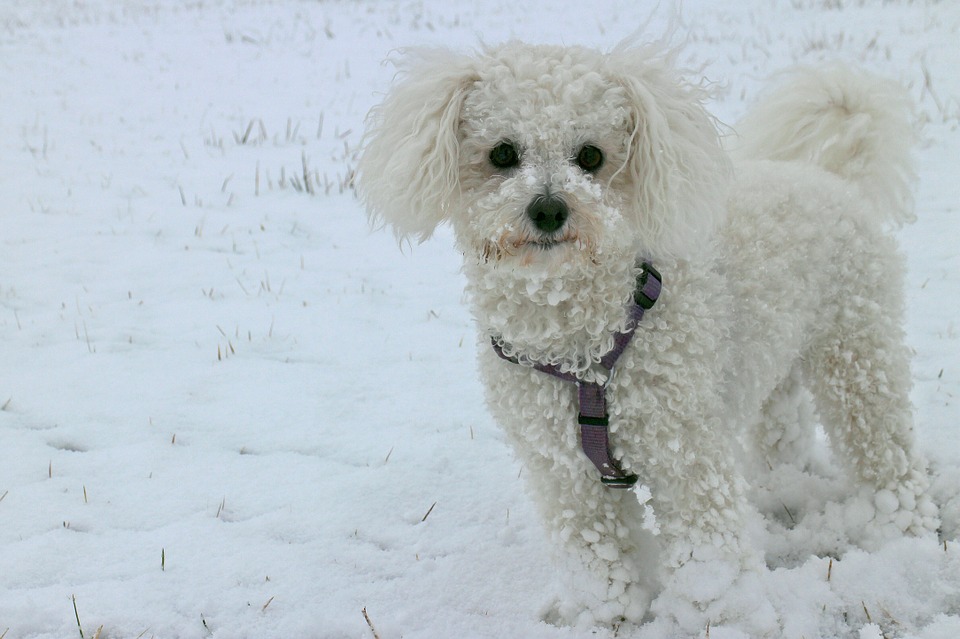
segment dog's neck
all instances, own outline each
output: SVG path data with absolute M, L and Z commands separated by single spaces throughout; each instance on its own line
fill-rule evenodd
M 596 257 L 570 260 L 548 266 L 544 264 L 516 265 L 467 260 L 464 267 L 474 315 L 486 336 L 502 339 L 509 354 L 522 356 L 541 363 L 560 365 L 574 373 L 583 372 L 612 348 L 614 335 L 625 328 L 639 269 L 633 256 L 611 256 L 605 259 Z

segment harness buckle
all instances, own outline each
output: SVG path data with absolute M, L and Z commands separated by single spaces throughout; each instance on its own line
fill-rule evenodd
M 634 294 L 634 300 L 636 304 L 646 311 L 651 309 L 655 304 L 660 293 L 662 282 L 662 278 L 659 272 L 648 262 L 642 262 L 640 273 L 637 277 L 637 284 Z
M 609 416 L 605 415 L 601 417 L 589 416 L 578 413 L 578 424 L 583 425 L 609 427 Z
M 601 483 L 610 488 L 623 489 L 628 489 L 633 487 L 638 481 L 638 476 L 635 474 L 629 474 L 622 477 L 604 476 L 600 478 Z

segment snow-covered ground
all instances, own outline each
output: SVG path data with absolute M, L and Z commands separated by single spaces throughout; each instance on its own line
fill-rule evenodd
M 393 70 L 380 62 L 399 46 L 437 44 L 464 48 L 511 38 L 609 47 L 644 24 L 658 37 L 671 11 L 651 1 L 493 0 L 209 0 L 177 3 L 158 0 L 5 0 L 0 6 L 0 638 L 373 637 L 392 638 L 576 637 L 578 632 L 541 623 L 539 613 L 555 582 L 550 551 L 510 454 L 485 409 L 474 365 L 474 330 L 462 301 L 463 283 L 449 233 L 402 255 L 389 233 L 371 233 L 350 184 L 365 113 L 389 85 Z M 684 60 L 721 86 L 713 110 L 727 123 L 736 119 L 770 74 L 793 63 L 842 58 L 903 81 L 916 101 L 922 143 L 918 151 L 917 223 L 898 232 L 909 257 L 908 338 L 914 350 L 917 435 L 932 462 L 947 544 L 906 538 L 871 554 L 851 548 L 837 559 L 785 556 L 783 536 L 771 535 L 771 571 L 765 585 L 790 638 L 830 637 L 955 639 L 960 633 L 960 332 L 955 315 L 960 299 L 960 4 L 946 0 L 750 0 L 734 3 L 686 0 L 680 32 L 689 39 Z M 597 629 L 593 637 L 659 637 L 667 629 Z M 734 628 L 713 627 L 713 638 L 742 637 Z

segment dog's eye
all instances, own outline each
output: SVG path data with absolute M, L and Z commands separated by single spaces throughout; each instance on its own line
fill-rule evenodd
M 580 150 L 576 159 L 577 163 L 582 170 L 589 172 L 595 172 L 602 166 L 604 158 L 603 153 L 599 148 L 591 145 L 585 145 Z
M 508 142 L 499 142 L 490 152 L 489 159 L 493 166 L 499 169 L 506 169 L 513 168 L 519 165 L 519 155 L 514 145 Z

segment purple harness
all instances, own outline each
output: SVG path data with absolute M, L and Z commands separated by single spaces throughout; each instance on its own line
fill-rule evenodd
M 638 481 L 637 474 L 626 474 L 610 455 L 608 434 L 609 418 L 607 410 L 606 387 L 612 378 L 614 365 L 629 343 L 645 312 L 653 307 L 661 292 L 661 275 L 648 263 L 644 262 L 637 278 L 637 286 L 634 293 L 634 303 L 629 310 L 629 317 L 624 331 L 614 334 L 614 347 L 600 359 L 599 364 L 606 373 L 603 383 L 582 381 L 570 372 L 563 372 L 558 365 L 532 363 L 533 368 L 556 378 L 577 384 L 579 403 L 578 422 L 580 429 L 582 450 L 601 473 L 601 482 L 611 488 L 630 488 Z M 507 356 L 495 338 L 492 345 L 496 353 L 505 360 L 517 364 L 521 362 L 515 357 Z

